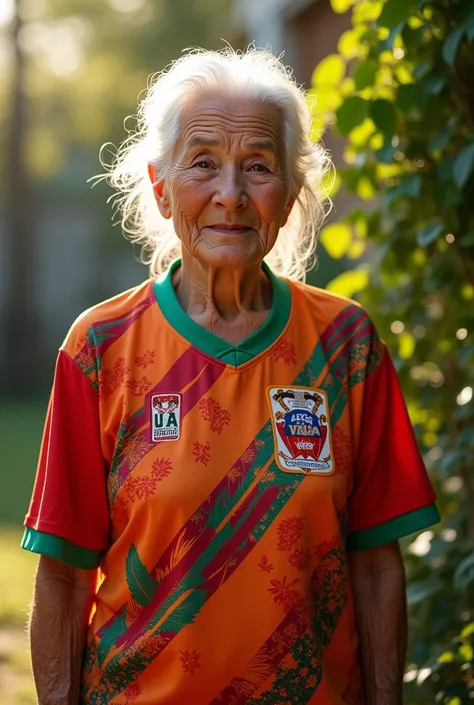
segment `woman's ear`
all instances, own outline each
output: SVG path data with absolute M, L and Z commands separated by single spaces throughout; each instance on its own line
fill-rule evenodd
M 172 215 L 166 187 L 164 181 L 160 181 L 158 173 L 156 169 L 152 164 L 148 163 L 148 173 L 152 185 L 155 198 L 158 208 L 162 216 L 167 219 L 171 218 Z
M 283 227 L 285 226 L 288 220 L 290 214 L 295 203 L 299 196 L 301 189 L 301 185 L 297 190 L 297 191 L 294 195 L 290 196 L 284 208 L 281 220 L 280 226 Z

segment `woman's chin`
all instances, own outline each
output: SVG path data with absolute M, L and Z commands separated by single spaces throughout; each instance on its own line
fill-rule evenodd
M 247 267 L 253 264 L 260 264 L 265 254 L 255 248 L 246 246 L 243 244 L 227 243 L 223 244 L 201 247 L 195 254 L 196 258 L 203 264 L 214 267 L 233 269 Z

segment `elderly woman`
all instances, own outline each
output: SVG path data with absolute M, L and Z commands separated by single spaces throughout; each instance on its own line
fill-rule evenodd
M 73 325 L 59 353 L 34 491 L 22 546 L 40 554 L 31 621 L 32 660 L 40 704 L 228 705 L 232 704 L 400 705 L 406 640 L 404 574 L 397 539 L 436 522 L 435 496 L 422 464 L 390 357 L 364 310 L 351 301 L 298 282 L 314 254 L 316 234 L 324 214 L 320 184 L 328 159 L 309 137 L 310 118 L 304 96 L 280 62 L 268 53 L 252 50 L 240 55 L 228 49 L 219 53 L 199 51 L 187 54 L 156 79 L 140 108 L 137 132 L 121 148 L 108 177 L 120 195 L 124 230 L 151 252 L 151 279 L 85 312 Z

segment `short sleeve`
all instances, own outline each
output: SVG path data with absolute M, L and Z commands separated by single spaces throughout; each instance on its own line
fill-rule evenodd
M 371 369 L 365 381 L 358 448 L 354 471 L 354 487 L 348 503 L 348 549 L 365 549 L 385 544 L 425 528 L 440 521 L 435 503 L 436 496 L 426 471 L 416 440 L 393 363 L 386 348 L 381 344 L 381 354 L 378 364 Z
M 22 541 L 22 547 L 33 552 L 47 555 L 79 568 L 94 568 L 99 566 L 101 555 L 108 547 L 109 527 L 109 513 L 106 486 L 106 469 L 101 449 L 98 396 L 90 380 L 65 351 L 61 349 L 57 360 L 53 388 L 48 409 L 33 493 L 28 513 L 25 520 L 25 531 Z

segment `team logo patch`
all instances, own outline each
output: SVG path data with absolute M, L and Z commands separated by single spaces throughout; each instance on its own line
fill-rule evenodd
M 153 442 L 178 440 L 180 435 L 181 394 L 155 394 L 151 396 L 151 434 Z
M 298 387 L 284 388 L 270 387 L 268 391 L 268 395 L 274 434 L 276 462 L 281 469 L 288 472 L 328 475 L 334 471 L 327 396 L 324 391 Z

